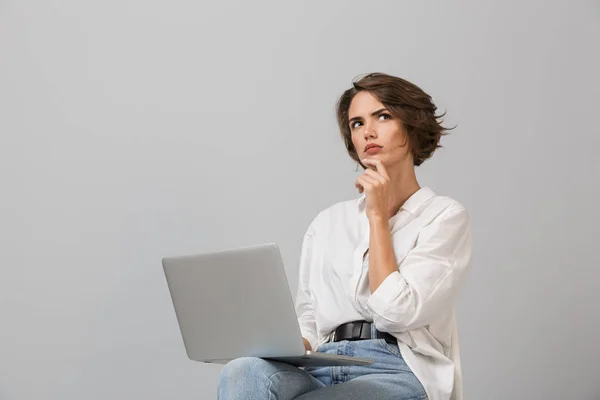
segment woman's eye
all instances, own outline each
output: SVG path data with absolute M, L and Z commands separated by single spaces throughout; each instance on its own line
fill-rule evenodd
M 355 125 L 360 123 L 360 121 L 355 121 L 350 125 L 351 127 L 351 129 L 353 129 L 357 127 L 357 125 Z
M 385 114 L 380 114 L 379 117 L 386 117 L 386 119 L 390 119 L 392 117 L 388 114 L 383 113 Z

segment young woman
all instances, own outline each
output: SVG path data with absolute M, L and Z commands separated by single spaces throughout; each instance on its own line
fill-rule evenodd
M 365 75 L 343 93 L 337 104 L 337 119 L 348 154 L 365 170 L 355 181 L 360 198 L 338 203 L 322 211 L 312 220 L 303 240 L 296 308 L 306 348 L 321 352 L 371 358 L 377 360 L 368 366 L 322 367 L 301 369 L 286 364 L 248 357 L 235 360 L 226 365 L 219 381 L 218 396 L 220 400 L 246 399 L 251 400 L 377 399 L 388 400 L 430 399 L 435 400 L 462 400 L 462 384 L 454 308 L 454 303 L 471 263 L 471 238 L 468 216 L 463 206 L 453 199 L 437 195 L 429 188 L 419 186 L 414 169 L 432 156 L 446 130 L 441 124 L 430 96 L 407 80 L 380 73 Z

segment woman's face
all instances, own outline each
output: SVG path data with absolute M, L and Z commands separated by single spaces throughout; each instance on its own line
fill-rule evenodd
M 354 97 L 349 108 L 349 125 L 353 144 L 357 152 L 359 159 L 369 158 L 380 159 L 386 167 L 398 164 L 410 163 L 412 167 L 412 155 L 410 151 L 405 130 L 402 122 L 391 114 L 382 103 L 367 91 L 360 91 Z M 369 150 L 366 146 L 377 145 Z

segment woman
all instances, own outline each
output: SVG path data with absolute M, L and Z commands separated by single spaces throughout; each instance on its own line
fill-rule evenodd
M 322 399 L 458 400 L 462 398 L 462 385 L 454 311 L 454 302 L 471 262 L 471 238 L 468 217 L 464 207 L 450 198 L 436 195 L 430 188 L 420 188 L 414 169 L 432 155 L 446 131 L 441 125 L 430 97 L 414 84 L 400 78 L 374 72 L 353 83 L 353 87 L 343 93 L 337 104 L 337 116 L 340 130 L 350 157 L 362 166 L 364 173 L 356 179 L 355 185 L 361 196 L 357 199 L 338 203 L 320 212 L 312 221 L 305 235 L 302 247 L 296 309 L 306 348 L 321 352 L 372 358 L 376 361 L 370 366 L 298 368 L 286 364 L 254 358 L 240 358 L 226 365 L 221 375 L 218 391 L 220 400 L 247 399 L 307 400 Z

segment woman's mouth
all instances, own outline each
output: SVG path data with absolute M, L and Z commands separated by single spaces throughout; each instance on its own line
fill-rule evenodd
M 373 146 L 366 149 L 365 153 L 370 154 L 376 154 L 381 151 L 382 147 L 377 146 Z

